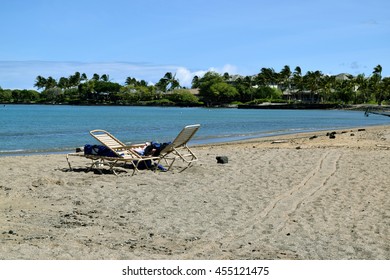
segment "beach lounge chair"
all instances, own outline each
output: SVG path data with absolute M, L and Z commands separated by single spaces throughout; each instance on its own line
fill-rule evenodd
M 92 130 L 89 134 L 93 137 L 106 147 L 113 152 L 114 156 L 103 156 L 94 154 L 76 153 L 72 153 L 67 155 L 67 159 L 70 169 L 72 169 L 69 160 L 69 156 L 82 156 L 91 160 L 92 160 L 92 164 L 89 169 L 89 170 L 95 167 L 99 169 L 102 165 L 106 165 L 109 167 L 110 171 L 116 174 L 114 168 L 118 163 L 129 164 L 133 169 L 133 174 L 138 170 L 140 164 L 144 162 L 144 166 L 149 167 L 147 166 L 154 167 L 151 161 L 155 160 L 159 160 L 159 157 L 151 156 L 142 156 L 132 149 L 134 149 L 145 144 L 137 144 L 128 146 L 123 143 L 110 133 L 104 130 Z
M 187 163 L 187 165 L 182 171 L 188 168 L 194 162 L 198 160 L 197 156 L 194 153 L 188 146 L 187 144 L 198 130 L 200 128 L 200 124 L 191 125 L 185 126 L 182 130 L 173 141 L 173 142 L 168 145 L 160 151 L 160 158 L 158 164 L 163 160 L 168 166 L 167 170 L 170 170 L 176 159 L 180 159 Z

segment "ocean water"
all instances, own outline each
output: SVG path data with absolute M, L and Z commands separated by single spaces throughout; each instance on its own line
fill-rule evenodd
M 190 143 L 199 144 L 218 142 L 224 142 L 291 133 L 349 128 L 376 125 L 390 124 L 390 118 L 373 114 L 366 118 L 363 112 L 336 110 L 266 110 L 244 109 L 155 107 L 109 106 L 77 106 L 55 105 L 0 105 L 0 155 L 8 155 L 38 153 L 49 153 L 74 151 L 76 147 L 80 147 L 86 144 L 93 144 L 97 142 L 89 135 L 89 131 L 95 129 L 103 129 L 109 131 L 122 141 L 126 143 L 138 143 L 146 141 L 155 141 L 162 142 L 171 141 L 185 125 L 201 123 L 201 128 Z

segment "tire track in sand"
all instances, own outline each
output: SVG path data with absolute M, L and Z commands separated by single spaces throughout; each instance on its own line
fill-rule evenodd
M 338 151 L 332 151 L 332 150 L 324 153 L 319 160 L 317 164 L 300 183 L 287 191 L 281 194 L 270 202 L 270 204 L 260 213 L 259 217 L 262 221 L 262 223 L 272 225 L 273 229 L 280 232 L 284 227 L 288 220 L 290 215 L 298 209 L 302 204 L 308 198 L 314 195 L 324 187 L 330 178 L 334 175 L 337 170 L 338 162 L 341 156 Z

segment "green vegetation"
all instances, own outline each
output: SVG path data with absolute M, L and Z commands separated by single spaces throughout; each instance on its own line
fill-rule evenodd
M 227 72 L 222 75 L 215 72 L 208 72 L 202 77 L 195 76 L 192 81 L 192 89 L 181 88 L 179 81 L 171 72 L 167 72 L 155 85 L 148 85 L 146 81 L 128 77 L 123 85 L 110 81 L 108 74 L 94 74 L 90 80 L 86 75 L 78 72 L 68 77 L 61 77 L 57 80 L 52 77 L 37 76 L 34 85 L 39 90 L 13 90 L 0 88 L 0 103 L 32 103 L 55 104 L 102 104 L 135 105 L 182 106 L 216 106 L 228 104 L 260 104 L 265 102 L 280 103 L 324 103 L 355 104 L 368 103 L 377 104 L 390 104 L 390 77 L 382 77 L 382 67 L 378 64 L 368 78 L 363 73 L 356 76 L 342 74 L 333 76 L 325 75 L 319 71 L 308 71 L 304 76 L 300 67 L 296 67 L 292 72 L 287 64 L 279 73 L 271 68 L 262 68 L 258 74 L 250 76 L 231 75 Z

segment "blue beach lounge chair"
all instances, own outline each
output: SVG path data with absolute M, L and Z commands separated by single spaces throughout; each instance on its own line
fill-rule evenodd
M 95 167 L 99 169 L 102 166 L 106 165 L 112 173 L 116 174 L 114 167 L 119 163 L 123 163 L 128 164 L 133 167 L 133 171 L 132 175 L 139 170 L 140 163 L 144 166 L 152 168 L 153 166 L 152 161 L 159 160 L 159 157 L 151 156 L 142 156 L 137 153 L 134 149 L 145 144 L 129 145 L 131 146 L 126 145 L 110 133 L 104 130 L 98 130 L 100 129 L 90 131 L 90 135 L 111 151 L 111 155 L 88 154 L 82 153 L 71 153 L 67 155 L 67 159 L 70 169 L 72 169 L 69 160 L 69 156 L 82 156 L 91 160 L 92 160 L 92 164 L 89 169 L 89 170 Z

